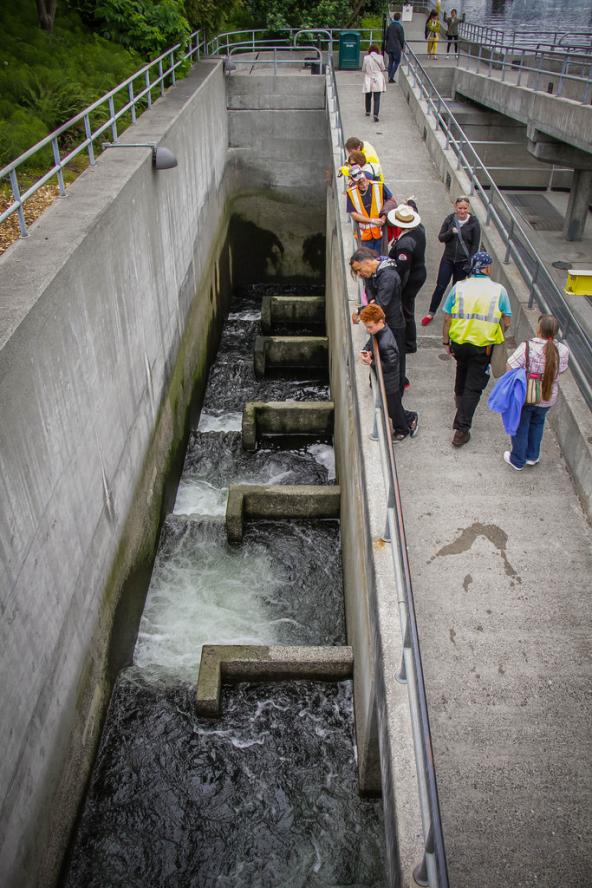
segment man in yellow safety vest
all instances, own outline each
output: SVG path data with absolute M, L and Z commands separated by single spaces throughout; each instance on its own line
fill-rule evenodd
M 350 185 L 347 190 L 347 205 L 346 210 L 353 221 L 357 223 L 356 237 L 362 246 L 368 247 L 380 254 L 383 240 L 383 227 L 386 222 L 386 214 L 381 214 L 384 202 L 392 198 L 392 192 L 381 182 L 369 180 L 359 166 L 353 165 L 349 171 Z
M 444 305 L 443 344 L 456 360 L 455 398 L 457 409 L 453 424 L 455 430 L 452 445 L 459 448 L 469 441 L 472 419 L 482 393 L 489 379 L 491 354 L 494 344 L 504 343 L 504 332 L 510 324 L 511 310 L 508 294 L 503 286 L 490 279 L 492 259 L 488 253 L 479 250 L 471 259 L 471 276 L 452 287 Z

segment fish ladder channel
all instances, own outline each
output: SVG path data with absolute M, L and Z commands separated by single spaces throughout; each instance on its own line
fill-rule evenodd
M 384 839 L 381 801 L 361 798 L 358 791 L 351 679 L 351 649 L 346 647 L 338 510 L 322 295 L 262 285 L 235 293 L 210 376 L 198 427 L 192 431 L 173 512 L 165 519 L 131 666 L 118 673 L 96 761 L 64 873 L 62 888 L 271 888 L 348 886 L 383 888 Z

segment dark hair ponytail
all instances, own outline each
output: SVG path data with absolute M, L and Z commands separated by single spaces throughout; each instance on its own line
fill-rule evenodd
M 547 340 L 544 348 L 545 360 L 545 367 L 542 379 L 542 391 L 541 389 L 542 400 L 547 401 L 551 399 L 553 384 L 558 375 L 559 369 L 559 357 L 557 348 L 553 340 L 557 333 L 559 328 L 559 322 L 553 315 L 541 315 L 538 322 L 538 331 L 543 339 Z

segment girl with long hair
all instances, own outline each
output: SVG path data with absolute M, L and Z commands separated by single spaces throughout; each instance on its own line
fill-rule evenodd
M 434 60 L 437 60 L 437 53 L 438 41 L 441 28 L 438 12 L 432 9 L 426 21 L 424 33 L 425 38 L 427 41 L 427 47 L 428 57 Z
M 558 392 L 558 376 L 567 369 L 569 358 L 569 348 L 555 339 L 560 324 L 553 315 L 540 315 L 535 338 L 521 344 L 508 360 L 508 369 L 526 368 L 527 375 L 535 375 L 540 380 L 540 400 L 535 404 L 525 404 L 522 409 L 518 430 L 512 438 L 512 450 L 504 452 L 504 461 L 517 470 L 521 470 L 526 466 L 535 466 L 540 460 L 540 450 L 547 413 L 556 401 Z

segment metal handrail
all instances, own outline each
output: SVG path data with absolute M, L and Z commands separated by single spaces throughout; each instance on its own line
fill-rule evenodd
M 408 77 L 419 90 L 421 96 L 426 102 L 428 114 L 433 114 L 436 126 L 446 138 L 446 150 L 452 150 L 457 160 L 457 170 L 463 170 L 469 178 L 469 195 L 478 194 L 486 211 L 486 226 L 493 223 L 506 248 L 504 265 L 513 260 L 529 290 L 529 309 L 536 305 L 541 312 L 554 314 L 559 321 L 562 334 L 568 343 L 571 352 L 570 367 L 585 400 L 592 408 L 592 341 L 571 309 L 565 295 L 552 278 L 521 224 L 520 224 L 467 136 L 412 50 L 406 45 L 403 51 L 402 64 L 406 66 Z
M 250 43 L 246 45 L 234 44 L 228 49 L 227 60 L 232 63 L 227 65 L 226 69 L 229 74 L 233 66 L 239 64 L 254 65 L 273 64 L 274 74 L 277 74 L 277 65 L 303 64 L 300 57 L 277 59 L 277 52 L 313 52 L 317 54 L 319 66 L 322 69 L 323 59 L 323 53 L 319 47 L 311 46 L 270 46 L 265 42 L 261 47 L 256 43 L 253 47 Z M 245 59 L 236 58 L 235 52 L 256 53 L 258 57 Z M 272 53 L 272 60 L 265 56 L 260 57 L 261 53 Z
M 172 86 L 176 81 L 175 71 L 187 60 L 199 59 L 205 47 L 205 41 L 198 30 L 190 35 L 186 51 L 177 59 L 175 54 L 182 49 L 182 44 L 178 43 L 144 66 L 94 102 L 0 170 L 0 178 L 9 178 L 14 200 L 0 216 L 0 223 L 16 212 L 18 216 L 21 237 L 29 236 L 23 210 L 25 202 L 53 177 L 57 178 L 60 196 L 65 196 L 66 192 L 63 171 L 74 158 L 86 150 L 91 168 L 96 165 L 95 148 L 94 143 L 110 128 L 113 143 L 119 142 L 117 122 L 121 117 L 129 112 L 131 116 L 131 125 L 135 124 L 142 109 L 138 110 L 138 104 L 146 101 L 146 111 L 152 106 L 152 89 L 159 88 L 161 97 L 165 90 L 165 80 L 169 76 Z M 18 178 L 18 167 L 48 146 L 52 147 L 54 165 L 25 191 L 21 193 Z M 60 153 L 59 138 L 82 121 L 84 125 L 85 137 L 63 158 Z M 90 115 L 107 104 L 109 117 L 93 131 Z M 119 109 L 115 110 L 115 98 L 122 92 L 127 92 L 127 100 Z M 145 85 L 139 92 L 135 92 L 133 83 L 142 78 Z M 151 73 L 156 66 L 157 76 L 152 80 Z M 165 71 L 165 59 L 169 63 Z
M 371 437 L 379 442 L 387 502 L 384 540 L 390 542 L 394 573 L 397 581 L 399 619 L 403 644 L 401 664 L 395 680 L 407 685 L 416 762 L 424 845 L 423 857 L 412 873 L 417 884 L 434 888 L 448 888 L 449 882 L 445 847 L 429 719 L 427 699 L 404 524 L 402 503 L 395 458 L 383 374 L 378 346 L 373 339 L 373 356 L 376 379 L 372 378 L 372 388 L 374 404 L 374 423 Z
M 375 362 L 378 384 L 372 387 L 374 398 L 374 423 L 375 437 L 379 442 L 387 496 L 385 540 L 390 540 L 394 574 L 397 581 L 397 595 L 403 646 L 402 662 L 396 680 L 407 684 L 417 776 L 423 835 L 423 855 L 413 874 L 417 883 L 432 888 L 448 888 L 449 881 L 429 721 L 427 701 L 403 519 L 401 499 L 397 475 L 380 357 L 375 347 Z M 337 129 L 338 144 L 341 150 L 341 161 L 345 160 L 343 129 L 334 69 L 329 58 L 326 74 L 328 105 L 332 130 Z
M 530 90 L 547 92 L 548 83 L 557 84 L 557 90 L 554 94 L 556 98 L 562 98 L 566 84 L 574 84 L 577 88 L 577 97 L 571 95 L 569 100 L 588 106 L 592 98 L 592 56 L 563 55 L 557 54 L 553 56 L 546 52 L 524 48 L 514 49 L 508 46 L 498 46 L 479 44 L 478 53 L 464 51 L 462 46 L 456 56 L 456 65 L 479 74 L 482 66 L 487 67 L 487 76 L 491 77 L 493 69 L 501 71 L 501 81 L 505 82 L 508 69 L 516 76 L 516 86 L 521 86 L 523 73 L 536 75 L 532 83 L 526 83 Z M 588 69 L 586 75 L 568 73 L 571 66 Z M 548 62 L 556 65 L 561 62 L 561 68 L 545 66 L 536 63 L 540 59 L 543 63 Z M 533 59 L 534 64 L 527 64 L 525 59 Z M 542 85 L 540 75 L 544 75 Z M 488 52 L 483 55 L 484 47 Z
M 517 29 L 513 31 L 508 31 L 468 21 L 460 21 L 459 26 L 459 37 L 474 43 L 510 43 L 515 48 L 531 45 L 543 42 L 548 45 L 560 47 L 565 50 L 565 39 L 576 37 L 579 41 L 588 38 L 588 42 L 575 44 L 592 50 L 592 31 L 588 30 L 576 31 L 536 30 L 536 32 Z

